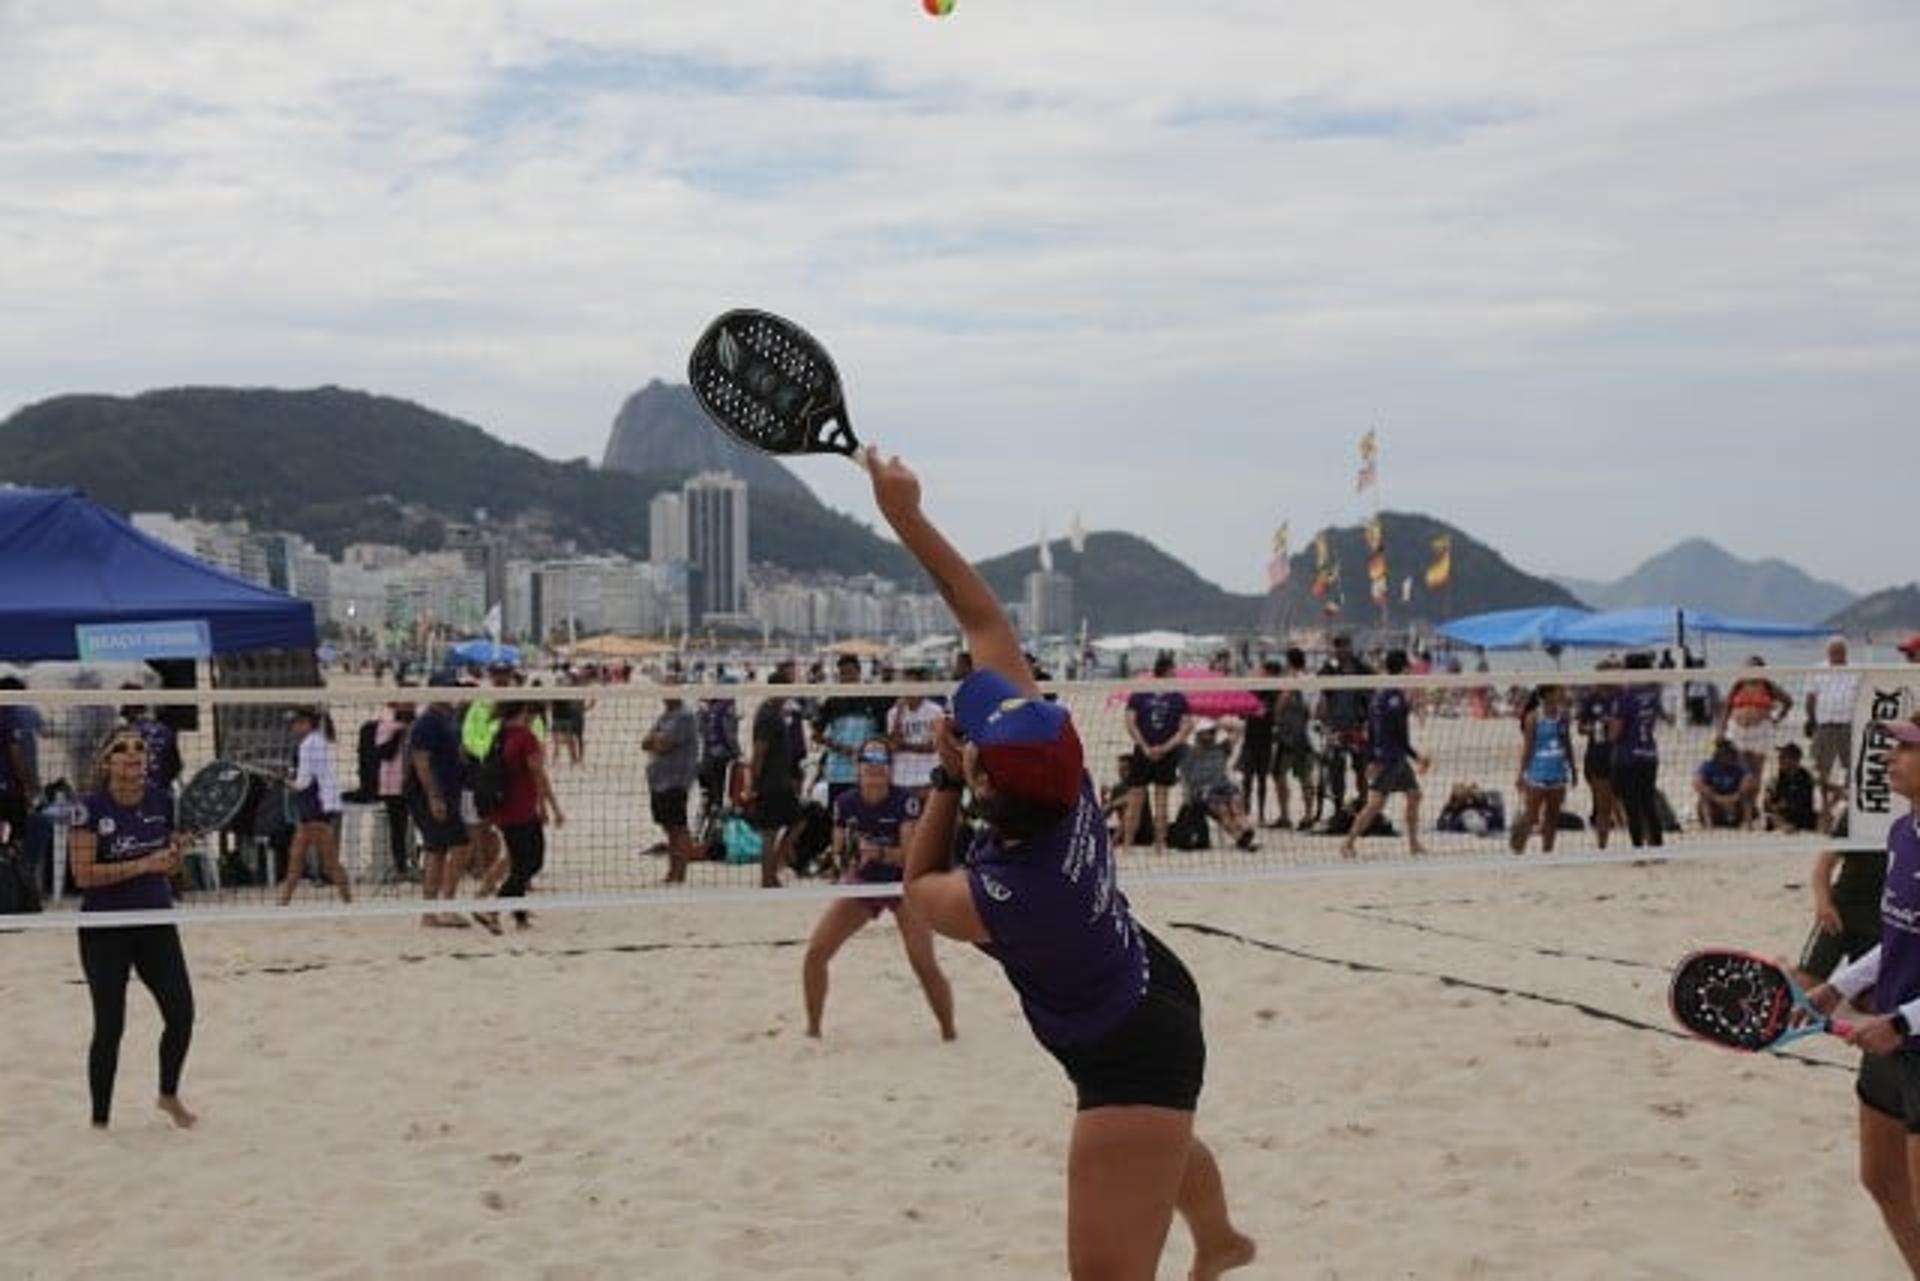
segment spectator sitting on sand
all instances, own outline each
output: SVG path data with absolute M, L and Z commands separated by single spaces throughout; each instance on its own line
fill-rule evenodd
M 1218 822 L 1240 849 L 1249 851 L 1257 849 L 1242 793 L 1230 776 L 1230 763 L 1236 734 L 1221 731 L 1218 723 L 1210 719 L 1201 719 L 1195 723 L 1193 743 L 1180 764 L 1179 773 L 1188 799 L 1202 804 L 1211 817 Z
M 1700 765 L 1694 779 L 1698 819 L 1703 828 L 1735 828 L 1750 825 L 1759 783 L 1742 762 L 1740 751 L 1730 740 L 1722 738 L 1716 741 L 1712 757 Z
M 1770 831 L 1809 832 L 1817 830 L 1820 820 L 1815 801 L 1816 785 L 1813 775 L 1803 764 L 1802 750 L 1797 744 L 1789 743 L 1779 749 L 1775 777 L 1765 790 L 1765 828 Z

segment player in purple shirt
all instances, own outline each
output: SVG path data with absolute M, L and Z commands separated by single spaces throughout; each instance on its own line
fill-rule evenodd
M 1253 1260 L 1255 1244 L 1232 1227 L 1219 1166 L 1192 1126 L 1206 1064 L 1199 992 L 1180 959 L 1136 922 L 1117 884 L 1113 852 L 1068 711 L 1042 698 L 1011 626 L 987 583 L 922 513 L 919 481 L 905 465 L 866 451 L 877 506 L 904 545 L 922 565 L 955 614 L 976 668 L 955 691 L 953 719 L 936 726 L 937 768 L 905 865 L 905 899 L 940 934 L 976 944 L 999 962 L 1018 993 L 1031 1030 L 1074 1080 L 1079 1102 L 1068 1155 L 1067 1260 L 1074 1277 L 1151 1277 L 1177 1209 L 1194 1235 L 1193 1277 L 1209 1280 Z M 965 869 L 950 866 L 961 790 L 971 789 L 986 821 Z
M 903 881 L 904 853 L 919 820 L 923 803 L 919 795 L 891 783 L 892 756 L 885 739 L 869 739 L 857 749 L 855 786 L 835 797 L 832 807 L 834 851 L 845 870 L 841 883 L 885 884 Z M 819 1038 L 827 993 L 829 962 L 846 941 L 886 909 L 894 912 L 904 950 L 946 1041 L 956 1038 L 952 989 L 936 961 L 932 931 L 927 922 L 898 896 L 834 899 L 819 921 L 809 941 L 803 962 L 803 988 L 809 1037 Z
M 1657 798 L 1659 759 L 1657 725 L 1673 720 L 1664 705 L 1664 687 L 1654 683 L 1616 686 L 1609 714 L 1609 738 L 1613 745 L 1612 782 L 1624 814 L 1633 846 L 1662 846 L 1665 838 Z M 1652 667 L 1652 656 L 1646 652 L 1627 655 L 1623 666 L 1630 670 L 1646 670 Z
M 1355 817 L 1339 850 L 1343 859 L 1356 857 L 1358 839 L 1370 832 L 1392 793 L 1405 793 L 1404 818 L 1410 853 L 1417 856 L 1427 853 L 1419 837 L 1421 790 L 1415 764 L 1424 772 L 1428 762 L 1411 745 L 1409 720 L 1410 708 L 1406 688 L 1398 687 L 1375 690 L 1371 697 L 1368 718 L 1367 750 L 1369 759 L 1365 803 Z M 1389 676 L 1403 676 L 1409 668 L 1405 650 L 1393 650 L 1386 655 L 1385 670 Z
M 1854 999 L 1872 988 L 1874 1016 L 1855 1025 L 1850 1041 L 1864 1052 L 1857 1081 L 1861 1179 L 1912 1274 L 1920 1277 L 1920 1212 L 1915 1205 L 1920 1189 L 1920 1038 L 1914 1034 L 1920 1027 L 1920 716 L 1909 721 L 1883 722 L 1879 728 L 1894 744 L 1887 775 L 1890 789 L 1909 800 L 1910 812 L 1894 821 L 1887 840 L 1888 859 L 1881 908 L 1881 944 L 1812 991 L 1808 999 L 1824 1013 L 1832 1013 L 1843 999 Z
M 173 905 L 169 878 L 179 865 L 181 845 L 174 832 L 172 796 L 148 782 L 148 744 L 136 728 L 123 726 L 110 736 L 99 757 L 97 789 L 85 797 L 73 818 L 69 846 L 72 876 L 83 894 L 82 912 L 165 910 Z M 159 1061 L 159 1106 L 180 1128 L 191 1126 L 196 1118 L 178 1098 L 179 1079 L 191 1039 L 195 1005 L 177 929 L 172 925 L 82 927 L 79 932 L 79 951 L 92 1002 L 94 1021 L 88 1064 L 93 1126 L 107 1127 L 124 1023 L 128 978 L 135 973 L 154 995 L 163 1019 Z
M 1149 816 L 1154 832 L 1154 853 L 1167 853 L 1167 833 L 1171 820 L 1170 789 L 1179 779 L 1179 767 L 1196 724 L 1186 695 L 1178 690 L 1133 692 L 1126 703 L 1126 725 L 1134 747 L 1127 780 L 1131 786 L 1120 831 L 1130 840 L 1139 827 L 1139 806 L 1145 803 L 1152 787 L 1152 806 Z M 1174 674 L 1173 655 L 1164 653 L 1156 658 L 1152 674 L 1160 680 Z

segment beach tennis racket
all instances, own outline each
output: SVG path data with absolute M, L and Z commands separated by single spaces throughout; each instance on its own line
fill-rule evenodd
M 190 837 L 224 829 L 237 819 L 251 793 L 254 773 L 232 761 L 216 760 L 198 770 L 177 798 L 177 829 Z
M 839 374 L 823 346 L 802 328 L 788 320 L 763 311 L 733 309 L 711 323 L 695 345 L 689 363 L 689 382 L 702 409 L 722 430 L 755 449 L 778 455 L 838 453 L 852 458 L 860 448 L 850 423 Z
M 1670 1007 L 1676 1021 L 1696 1036 L 1728 1048 L 1750 1052 L 1778 1049 L 1804 1037 L 1826 1033 L 1844 1037 L 1851 1034 L 1851 1025 L 1819 1013 L 1780 965 L 1763 957 L 1735 950 L 1702 950 L 1685 956 L 1673 972 L 1669 992 Z

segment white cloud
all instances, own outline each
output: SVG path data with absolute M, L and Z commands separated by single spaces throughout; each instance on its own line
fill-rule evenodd
M 909 0 L 602 3 L 60 4 L 0 1 L 0 406 L 65 391 L 197 382 L 343 383 L 418 398 L 554 455 L 597 455 L 620 399 L 651 375 L 676 375 L 693 334 L 720 307 L 748 300 L 794 313 L 827 337 L 851 380 L 860 427 L 926 462 L 966 544 L 985 554 L 1028 538 L 1043 508 L 1140 529 L 1229 586 L 1254 587 L 1272 525 L 1354 518 L 1352 438 L 1380 425 L 1391 501 L 1464 521 L 1529 566 L 1605 575 L 1687 533 L 1716 534 L 1743 554 L 1781 554 L 1865 588 L 1913 573 L 1872 517 L 1903 495 L 1879 460 L 1902 451 L 1920 372 L 1920 113 L 1920 24 L 1906 5 L 1881 2 L 1306 4 L 1117 0 L 1095 7 L 970 0 L 936 23 Z M 865 511 L 851 468 L 808 467 L 828 497 Z

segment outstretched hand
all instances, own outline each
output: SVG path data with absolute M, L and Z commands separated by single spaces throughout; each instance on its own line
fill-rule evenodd
M 877 447 L 869 446 L 864 452 L 865 463 L 871 480 L 876 503 L 890 523 L 919 511 L 921 496 L 920 483 L 916 475 L 897 455 L 884 460 Z

